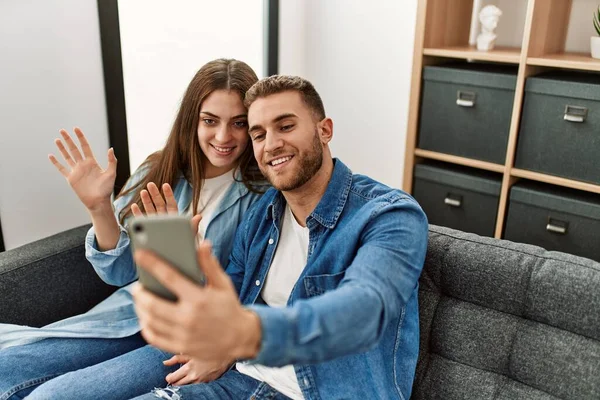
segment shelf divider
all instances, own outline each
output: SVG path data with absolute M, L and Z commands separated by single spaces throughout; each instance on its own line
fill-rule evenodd
M 432 56 L 474 60 L 513 64 L 519 65 L 521 56 L 521 49 L 508 47 L 497 47 L 490 51 L 478 51 L 475 46 L 448 46 L 450 47 L 434 48 L 425 48 L 423 53 L 428 56 Z
M 527 170 L 512 168 L 510 174 L 514 177 L 527 179 L 559 186 L 571 188 L 594 193 L 600 194 L 600 185 L 554 176 Z
M 504 165 L 492 163 L 484 161 L 467 158 L 443 153 L 420 149 L 415 149 L 415 155 L 419 157 L 452 163 L 475 168 L 499 173 L 503 173 L 505 169 Z
M 527 63 L 529 65 L 560 68 L 600 72 L 600 60 L 592 58 L 591 55 L 583 53 L 574 53 L 569 52 L 565 53 L 561 53 L 549 54 L 537 57 L 528 57 Z

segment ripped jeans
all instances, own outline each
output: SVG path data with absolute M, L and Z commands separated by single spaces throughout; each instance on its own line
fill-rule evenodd
M 156 389 L 145 395 L 137 397 L 133 400 L 218 400 L 223 400 L 227 399 L 234 400 L 290 400 L 288 397 L 280 393 L 265 383 L 259 381 L 249 376 L 242 374 L 236 370 L 232 369 L 216 380 L 208 383 L 191 384 L 179 387 L 175 386 L 161 389 Z
M 178 365 L 167 367 L 161 362 L 167 360 L 171 355 L 146 344 L 140 334 L 121 339 L 47 339 L 30 344 L 0 350 L 0 400 L 16 400 L 25 398 L 32 399 L 59 399 L 63 400 L 78 399 L 128 399 L 149 392 L 155 387 L 164 387 L 166 375 L 178 369 Z

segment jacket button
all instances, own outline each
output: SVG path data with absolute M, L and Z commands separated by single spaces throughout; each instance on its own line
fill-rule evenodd
M 256 280 L 255 284 L 256 286 L 260 286 L 260 280 Z
M 274 241 L 271 237 L 268 242 L 270 246 L 271 245 L 275 242 Z

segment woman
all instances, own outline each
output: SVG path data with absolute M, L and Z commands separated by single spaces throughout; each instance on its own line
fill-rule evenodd
M 222 265 L 227 265 L 235 230 L 243 214 L 258 197 L 262 185 L 262 179 L 253 156 L 247 132 L 247 111 L 243 105 L 243 95 L 257 80 L 257 76 L 249 66 L 240 61 L 220 59 L 208 63 L 199 70 L 188 86 L 164 150 L 151 155 L 132 176 L 112 205 L 111 198 L 115 180 L 117 160 L 112 149 L 108 150 L 108 166 L 105 171 L 99 166 L 83 133 L 75 128 L 81 151 L 66 131 L 61 130 L 62 140 L 57 138 L 56 143 L 67 167 L 50 154 L 50 160 L 67 181 L 89 212 L 93 225 L 86 237 L 86 256 L 98 274 L 105 282 L 122 288 L 88 312 L 39 329 L 6 325 L 0 327 L 0 368 L 0 400 L 21 398 L 31 393 L 31 398 L 129 398 L 165 384 L 165 376 L 169 383 L 182 384 L 210 377 L 211 366 L 199 365 L 182 355 L 173 356 L 146 344 L 140 334 L 130 292 L 130 284 L 137 279 L 128 235 L 124 227 L 132 215 L 163 213 L 189 213 L 200 237 L 210 239 L 215 253 Z

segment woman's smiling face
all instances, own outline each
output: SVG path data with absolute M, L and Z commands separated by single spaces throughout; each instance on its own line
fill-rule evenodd
M 211 178 L 221 175 L 237 166 L 237 161 L 247 147 L 249 142 L 247 116 L 247 111 L 243 104 L 241 97 L 236 91 L 224 90 L 216 90 L 205 99 L 201 106 L 199 123 L 197 129 L 199 144 L 206 158 L 205 163 L 205 178 Z

